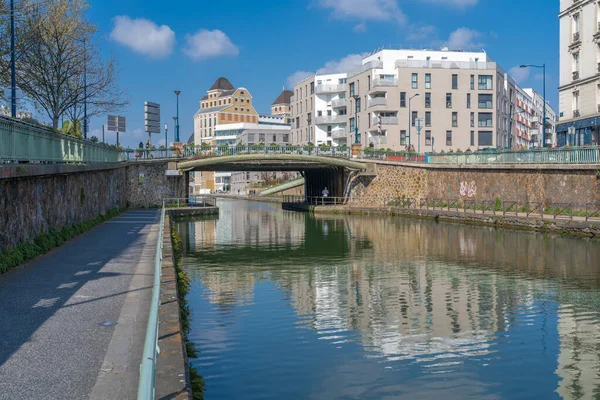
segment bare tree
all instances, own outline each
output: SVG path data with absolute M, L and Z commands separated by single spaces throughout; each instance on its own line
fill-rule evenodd
M 32 4 L 22 23 L 22 30 L 27 32 L 28 41 L 25 49 L 19 56 L 17 62 L 17 77 L 18 85 L 23 91 L 50 119 L 54 128 L 58 127 L 61 116 L 65 114 L 76 120 L 82 113 L 82 106 L 86 101 L 88 105 L 88 117 L 102 113 L 116 110 L 128 104 L 126 93 L 120 90 L 117 83 L 118 73 L 115 60 L 111 58 L 105 63 L 91 41 L 96 28 L 85 18 L 85 11 L 88 5 L 86 0 L 55 0 L 49 3 Z

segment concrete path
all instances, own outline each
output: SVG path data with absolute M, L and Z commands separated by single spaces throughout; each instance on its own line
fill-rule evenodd
M 146 326 L 153 274 L 159 212 L 155 210 L 128 212 L 99 226 L 41 257 L 0 277 L 0 399 L 131 399 L 136 397 L 140 363 Z M 101 326 L 105 322 L 119 322 L 113 326 Z

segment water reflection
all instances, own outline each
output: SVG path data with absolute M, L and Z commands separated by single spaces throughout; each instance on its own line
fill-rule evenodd
M 198 366 L 207 376 L 208 398 L 235 397 L 240 394 L 230 387 L 243 383 L 233 367 L 249 369 L 267 382 L 247 384 L 261 392 L 242 397 L 294 398 L 393 397 L 421 398 L 439 396 L 441 390 L 446 397 L 600 399 L 600 246 L 595 241 L 538 235 L 534 233 L 498 231 L 493 229 L 392 218 L 333 216 L 321 217 L 280 211 L 273 205 L 223 201 L 219 218 L 177 224 L 184 238 L 187 268 L 195 283 L 191 301 L 194 311 L 192 336 L 203 353 Z M 285 371 L 294 376 L 302 373 L 305 379 L 288 380 Z M 263 364 L 255 364 L 243 355 L 256 359 L 260 355 Z M 293 306 L 294 314 L 287 313 L 286 305 Z

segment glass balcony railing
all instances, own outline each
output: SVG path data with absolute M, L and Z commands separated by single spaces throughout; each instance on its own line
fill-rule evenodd
M 344 84 L 323 84 L 321 85 L 317 85 L 315 88 L 315 93 L 317 94 L 338 93 L 345 92 L 348 85 Z

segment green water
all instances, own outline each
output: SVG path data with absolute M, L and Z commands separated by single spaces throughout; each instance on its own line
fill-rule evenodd
M 219 201 L 220 217 L 175 223 L 184 240 L 184 266 L 193 280 L 189 299 L 192 310 L 190 338 L 200 351 L 199 358 L 191 361 L 206 380 L 206 399 L 464 399 L 600 399 L 600 243 L 592 240 L 560 237 L 390 217 L 321 216 L 281 211 L 278 205 L 227 200 Z

